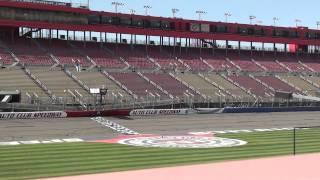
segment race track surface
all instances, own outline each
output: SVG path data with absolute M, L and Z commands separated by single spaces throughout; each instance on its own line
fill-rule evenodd
M 184 135 L 190 132 L 195 132 L 221 130 L 236 130 L 262 128 L 282 128 L 302 126 L 320 126 L 320 112 L 293 112 L 289 113 L 285 113 L 233 114 L 187 115 L 189 116 L 166 116 L 144 117 L 127 117 L 123 118 L 107 117 L 106 118 L 138 132 L 142 134 L 176 135 Z M 120 134 L 97 123 L 89 118 L 66 118 L 64 119 L 40 119 L 28 120 L 24 119 L 10 120 L 0 120 L 0 141 L 12 141 L 35 140 L 42 140 L 59 138 L 81 138 L 91 140 L 114 138 Z

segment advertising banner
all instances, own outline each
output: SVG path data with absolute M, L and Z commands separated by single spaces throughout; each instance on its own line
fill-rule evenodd
M 200 25 L 198 24 L 191 23 L 190 26 L 190 31 L 195 32 L 200 32 Z
M 130 116 L 148 116 L 165 115 L 184 115 L 188 114 L 188 109 L 136 109 L 138 110 L 133 110 L 130 112 Z
M 0 120 L 3 119 L 31 119 L 48 118 L 63 118 L 67 117 L 67 113 L 62 111 L 45 111 L 41 112 L 0 112 Z

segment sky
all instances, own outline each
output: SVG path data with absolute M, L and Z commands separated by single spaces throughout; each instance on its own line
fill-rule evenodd
M 278 17 L 277 26 L 290 26 L 294 27 L 296 24 L 295 19 L 301 20 L 300 26 L 306 26 L 315 29 L 317 28 L 316 22 L 320 20 L 320 13 L 319 9 L 320 5 L 320 0 L 276 0 L 90 0 L 90 9 L 100 11 L 114 11 L 114 7 L 110 3 L 116 1 L 126 5 L 119 7 L 119 12 L 128 13 L 130 9 L 134 9 L 137 14 L 144 14 L 145 12 L 143 6 L 148 5 L 153 8 L 149 10 L 149 14 L 155 16 L 171 17 L 172 15 L 171 9 L 174 8 L 180 9 L 176 16 L 186 19 L 199 19 L 195 11 L 200 10 L 207 12 L 202 18 L 203 20 L 214 21 L 225 21 L 224 13 L 228 12 L 233 15 L 227 19 L 230 22 L 245 23 L 249 23 L 249 16 L 252 15 L 257 17 L 253 22 L 262 21 L 262 25 L 273 25 L 273 17 Z M 72 0 L 75 3 L 86 3 L 88 0 Z M 70 0 L 64 0 L 69 2 Z

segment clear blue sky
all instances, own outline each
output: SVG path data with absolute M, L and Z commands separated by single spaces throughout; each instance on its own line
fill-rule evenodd
M 202 10 L 208 13 L 201 19 L 212 21 L 224 21 L 224 12 L 229 12 L 233 15 L 228 20 L 232 22 L 245 23 L 249 23 L 248 15 L 255 15 L 259 21 L 263 21 L 264 26 L 273 24 L 272 17 L 278 17 L 281 19 L 277 23 L 277 25 L 286 26 L 295 26 L 294 19 L 299 19 L 302 21 L 299 25 L 307 26 L 311 28 L 316 28 L 316 22 L 320 20 L 320 0 L 90 0 L 90 7 L 92 10 L 105 11 L 114 11 L 114 7 L 110 5 L 112 1 L 122 2 L 126 5 L 119 8 L 119 11 L 128 13 L 130 8 L 136 10 L 136 14 L 144 14 L 143 5 L 149 5 L 153 7 L 148 14 L 158 16 L 166 16 L 164 17 L 172 16 L 171 9 L 176 8 L 180 9 L 180 12 L 176 16 L 188 19 L 197 19 L 196 10 Z M 74 2 L 87 2 L 87 0 L 71 0 Z

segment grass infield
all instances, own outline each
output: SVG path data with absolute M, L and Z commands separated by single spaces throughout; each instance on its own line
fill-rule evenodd
M 138 169 L 203 163 L 231 160 L 271 156 L 288 155 L 293 153 L 293 131 L 276 131 L 272 132 L 265 132 L 245 133 L 217 135 L 221 137 L 240 139 L 248 142 L 248 144 L 240 147 L 225 148 L 195 149 L 148 148 L 127 146 L 118 144 L 88 143 L 43 144 L 35 145 L 4 146 L 0 148 L 0 179 L 28 179 L 49 177 L 73 175 L 96 173 L 120 171 Z M 301 129 L 296 131 L 296 149 L 297 153 L 303 153 L 320 152 L 320 129 L 311 129 L 303 130 Z

